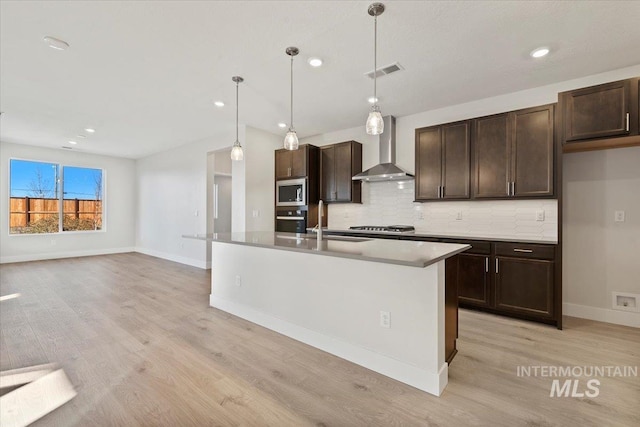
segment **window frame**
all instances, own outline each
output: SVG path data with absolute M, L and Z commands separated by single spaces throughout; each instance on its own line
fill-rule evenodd
M 7 199 L 8 203 L 7 210 L 7 233 L 9 237 L 22 236 L 42 236 L 83 234 L 92 233 L 105 233 L 107 230 L 107 208 L 106 204 L 107 194 L 106 178 L 107 170 L 101 167 L 82 165 L 78 165 L 74 163 L 65 163 L 58 161 L 51 161 L 39 159 L 33 159 L 17 157 L 10 157 L 8 160 Z M 59 192 L 58 197 L 58 231 L 53 232 L 33 233 L 11 233 L 11 213 L 12 165 L 12 161 L 19 161 L 50 164 L 56 165 L 58 169 Z M 100 170 L 102 175 L 101 205 L 101 228 L 98 230 L 75 230 L 63 231 L 64 209 L 64 167 Z

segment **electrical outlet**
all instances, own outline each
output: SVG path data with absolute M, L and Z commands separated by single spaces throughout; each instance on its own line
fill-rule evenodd
M 235 286 L 240 287 L 242 284 L 241 276 L 240 275 L 236 275 L 235 278 Z
M 544 221 L 545 219 L 545 211 L 543 210 L 537 210 L 536 213 L 536 221 Z
M 260 211 L 258 209 L 254 209 L 252 213 L 253 217 L 254 218 L 258 218 L 260 215 Z
M 462 212 L 460 211 L 459 210 L 456 214 L 456 220 L 462 220 Z
M 420 220 L 424 220 L 424 213 L 422 211 L 418 211 L 417 216 L 418 219 Z
M 617 222 L 624 222 L 625 220 L 625 211 L 615 211 L 614 216 L 614 221 Z
M 380 311 L 380 326 L 384 328 L 390 328 L 390 312 L 384 311 Z
M 194 215 L 195 216 L 197 217 L 199 215 L 199 211 L 197 210 L 195 210 Z
M 55 246 L 57 243 L 55 239 L 52 239 L 50 243 L 51 243 L 52 246 Z

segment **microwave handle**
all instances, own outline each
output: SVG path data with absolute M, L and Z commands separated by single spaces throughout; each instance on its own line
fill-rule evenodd
M 299 216 L 276 216 L 276 219 L 279 220 L 293 220 L 300 221 L 298 220 L 303 220 L 306 218 Z

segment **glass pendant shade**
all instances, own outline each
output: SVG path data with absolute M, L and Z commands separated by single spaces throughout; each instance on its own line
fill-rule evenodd
M 233 145 L 230 155 L 231 159 L 235 161 L 239 161 L 243 160 L 243 151 L 239 141 L 236 140 Z
M 376 105 L 372 107 L 372 108 L 369 114 L 366 124 L 366 133 L 370 135 L 378 135 L 383 133 L 384 129 L 384 124 L 382 116 L 379 107 Z
M 290 128 L 285 137 L 284 142 L 284 148 L 288 150 L 297 150 L 299 147 L 299 141 L 297 136 L 296 131 Z

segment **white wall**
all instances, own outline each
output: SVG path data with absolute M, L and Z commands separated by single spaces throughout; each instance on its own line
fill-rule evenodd
M 245 231 L 274 231 L 274 202 L 275 186 L 274 182 L 275 172 L 275 150 L 281 148 L 283 143 L 283 138 L 248 126 L 246 130 L 245 171 Z
M 203 268 L 207 265 L 205 242 L 182 238 L 185 234 L 205 234 L 207 230 L 206 220 L 207 216 L 207 170 L 208 152 L 217 150 L 229 145 L 230 137 L 225 135 L 218 135 L 137 160 L 137 181 L 138 201 L 137 205 L 136 250 L 143 253 Z
M 640 164 L 636 161 L 634 166 L 622 166 L 636 157 L 626 158 L 625 154 L 636 149 L 620 149 L 597 153 L 571 154 L 564 156 L 567 167 L 565 180 L 564 209 L 571 213 L 563 218 L 563 226 L 567 231 L 564 236 L 564 257 L 567 261 L 563 264 L 565 314 L 619 323 L 640 325 L 637 315 L 604 310 L 611 307 L 610 289 L 622 286 L 640 293 L 637 267 L 628 258 L 629 236 L 606 227 L 595 226 L 600 220 L 594 210 L 585 229 L 606 236 L 606 244 L 588 246 L 581 243 L 580 234 L 573 226 L 576 221 L 571 212 L 589 216 L 589 211 L 581 212 L 584 202 L 576 189 L 581 186 L 568 182 L 595 167 L 600 167 L 606 163 L 609 169 L 596 180 L 581 184 L 587 187 L 581 191 L 587 193 L 592 188 L 592 200 L 605 211 L 611 212 L 621 204 L 614 195 L 621 194 L 616 189 L 622 183 L 613 175 L 622 169 L 635 178 L 628 178 L 622 188 L 630 191 L 624 196 L 625 200 L 638 197 L 637 177 L 640 172 Z M 396 124 L 397 138 L 397 165 L 410 172 L 414 172 L 414 149 L 415 129 L 423 127 L 556 102 L 558 93 L 565 91 L 628 78 L 640 75 L 640 64 L 622 69 L 545 86 L 397 118 Z M 361 126 L 306 138 L 301 142 L 322 145 L 353 139 L 363 144 L 363 168 L 369 168 L 378 162 L 378 145 L 374 138 L 364 133 L 364 122 Z M 369 207 L 329 205 L 329 224 L 346 225 L 345 212 L 360 221 Z M 442 207 L 449 210 L 444 215 L 450 215 L 467 202 L 450 202 Z M 629 218 L 640 213 L 636 204 L 631 203 L 627 214 Z M 485 202 L 489 208 L 500 208 L 502 202 Z M 383 114 L 394 114 L 382 105 Z M 437 234 L 441 230 L 430 228 L 430 232 Z M 633 234 L 638 229 L 630 228 L 629 232 Z M 522 201 L 525 210 L 527 201 Z M 614 265 L 617 272 L 611 272 Z
M 186 239 L 181 236 L 191 234 L 205 234 L 207 230 L 207 170 L 212 161 L 209 153 L 229 146 L 234 137 L 221 132 L 215 136 L 137 160 L 137 187 L 138 191 L 136 245 L 136 251 L 206 269 L 210 265 L 206 243 L 200 240 Z M 264 131 L 242 126 L 239 135 L 244 151 L 244 161 L 231 163 L 232 185 L 232 232 L 273 230 L 273 209 L 274 151 L 282 143 L 279 137 Z M 259 217 L 253 217 L 253 210 L 259 211 Z
M 136 204 L 135 203 L 136 191 L 135 160 L 90 154 L 75 150 L 52 149 L 18 144 L 12 144 L 1 142 L 0 147 L 0 209 L 2 221 L 0 221 L 0 263 L 90 255 L 132 251 L 134 246 Z M 67 232 L 54 234 L 20 235 L 9 235 L 9 160 L 12 158 L 58 163 L 69 166 L 76 166 L 103 169 L 105 189 L 104 196 L 104 231 L 96 232 Z
M 564 201 L 563 205 L 564 263 L 564 301 L 569 304 L 565 309 L 568 314 L 581 315 L 592 318 L 602 318 L 606 320 L 640 327 L 640 313 L 629 313 L 612 310 L 612 291 L 640 294 L 640 146 L 608 150 L 568 154 L 564 156 Z M 614 222 L 614 211 L 625 211 L 625 222 Z M 584 307 L 595 307 L 590 310 Z

